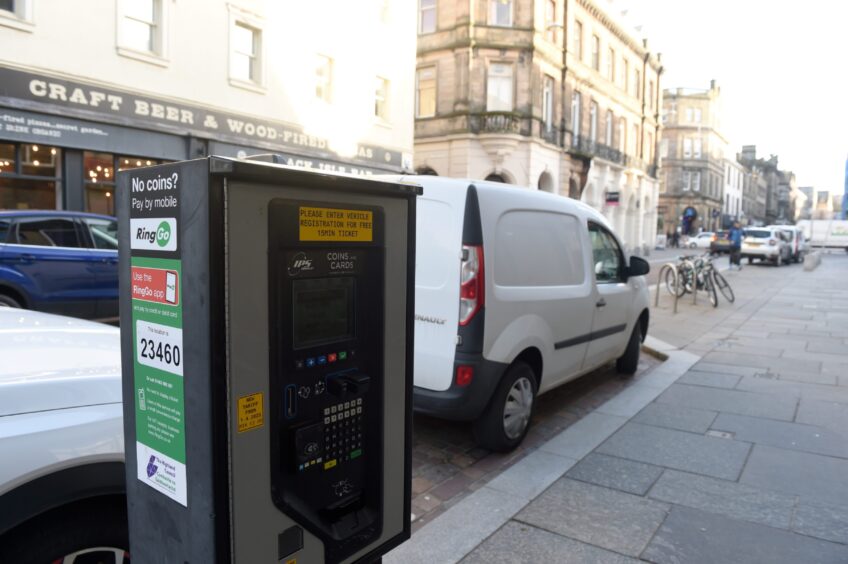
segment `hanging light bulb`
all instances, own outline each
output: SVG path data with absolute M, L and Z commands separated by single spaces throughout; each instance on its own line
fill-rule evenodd
M 33 152 L 37 152 L 39 151 L 39 147 L 36 145 L 32 145 L 32 150 Z

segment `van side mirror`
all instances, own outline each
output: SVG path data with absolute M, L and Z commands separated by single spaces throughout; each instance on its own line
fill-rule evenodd
M 650 263 L 642 258 L 635 256 L 630 256 L 629 265 L 626 270 L 627 277 L 647 275 L 650 271 Z

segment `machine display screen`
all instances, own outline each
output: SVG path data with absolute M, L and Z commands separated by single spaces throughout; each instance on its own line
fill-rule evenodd
M 294 280 L 292 289 L 293 312 L 293 348 L 298 349 L 350 339 L 354 337 L 354 278 L 349 277 Z

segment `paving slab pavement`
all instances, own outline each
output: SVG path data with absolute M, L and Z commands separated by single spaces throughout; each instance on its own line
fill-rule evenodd
M 746 265 L 742 271 L 725 273 L 737 294 L 736 304 L 711 308 L 705 298 L 695 305 L 681 302 L 675 316 L 669 299 L 652 311 L 650 347 L 669 355 L 669 360 L 643 375 L 638 386 L 627 387 L 498 477 L 419 530 L 411 540 L 385 557 L 386 562 L 716 562 L 765 563 L 848 562 L 848 363 L 848 256 L 826 254 L 817 270 L 805 273 L 798 264 L 779 268 Z

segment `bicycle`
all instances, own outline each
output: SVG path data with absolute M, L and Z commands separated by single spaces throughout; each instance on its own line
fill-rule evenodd
M 680 279 L 680 283 L 675 284 L 675 277 L 673 272 L 667 271 L 665 277 L 666 289 L 673 295 L 677 293 L 678 297 L 682 297 L 686 293 L 692 293 L 695 288 L 706 292 L 713 308 L 718 306 L 718 292 L 732 304 L 735 300 L 735 296 L 730 285 L 721 273 L 714 266 L 710 252 L 700 256 L 691 255 L 678 257 L 677 275 Z

